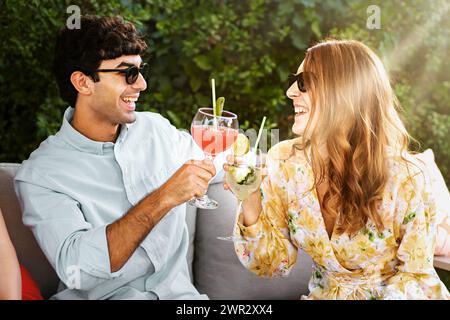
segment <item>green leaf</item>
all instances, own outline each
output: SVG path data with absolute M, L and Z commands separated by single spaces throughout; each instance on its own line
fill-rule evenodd
M 179 117 L 173 112 L 169 110 L 166 111 L 166 112 L 171 122 L 174 126 L 179 127 L 179 126 L 181 122 Z
M 212 66 L 207 56 L 202 55 L 200 56 L 194 57 L 194 61 L 199 68 L 203 70 L 208 71 L 212 69 Z
M 314 20 L 311 25 L 311 29 L 316 36 L 318 37 L 316 38 L 321 38 L 322 36 L 322 34 L 320 30 L 320 24 L 318 20 Z
M 305 39 L 300 35 L 296 33 L 292 33 L 291 36 L 292 43 L 295 48 L 302 50 L 304 50 L 307 46 Z
M 303 16 L 298 14 L 296 14 L 293 19 L 292 22 L 294 25 L 295 26 L 299 29 L 303 28 L 305 26 L 306 22 Z
M 199 78 L 195 77 L 191 77 L 189 81 L 190 86 L 193 92 L 197 92 L 200 88 L 202 83 L 202 80 Z

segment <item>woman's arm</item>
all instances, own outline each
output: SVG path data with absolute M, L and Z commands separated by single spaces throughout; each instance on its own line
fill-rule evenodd
M 240 219 L 235 227 L 234 236 L 239 239 L 234 242 L 236 254 L 240 261 L 245 267 L 259 276 L 267 277 L 282 276 L 287 276 L 295 264 L 297 257 L 297 249 L 291 241 L 288 223 L 288 207 L 287 192 L 283 186 L 286 184 L 286 174 L 284 166 L 279 162 L 271 158 L 271 151 L 267 157 L 267 174 L 263 179 L 262 184 L 260 189 L 245 200 L 239 208 Z
M 1 211 L 0 212 L 0 300 L 21 300 L 21 283 L 20 268 L 15 250 L 9 236 Z
M 387 281 L 387 286 L 383 295 L 383 299 L 450 299 L 450 295 L 444 284 L 440 280 L 433 267 L 433 259 L 436 231 L 436 210 L 435 201 L 432 197 L 424 181 L 417 175 L 415 183 L 404 183 L 399 192 L 399 199 L 405 199 L 407 204 L 403 213 L 398 215 L 395 228 L 397 235 L 401 240 L 397 253 L 397 258 L 399 263 L 397 267 L 397 273 Z

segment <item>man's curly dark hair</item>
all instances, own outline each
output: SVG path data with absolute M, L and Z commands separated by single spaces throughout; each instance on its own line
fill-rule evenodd
M 78 93 L 70 81 L 71 74 L 76 71 L 80 71 L 92 77 L 93 81 L 98 81 L 98 74 L 92 72 L 98 68 L 103 60 L 114 59 L 123 55 L 135 55 L 143 53 L 147 47 L 145 42 L 138 33 L 133 24 L 126 22 L 120 17 L 102 17 L 87 15 L 81 17 L 81 29 L 69 29 L 65 26 L 59 31 L 56 42 L 54 65 L 54 71 L 62 98 L 74 108 Z

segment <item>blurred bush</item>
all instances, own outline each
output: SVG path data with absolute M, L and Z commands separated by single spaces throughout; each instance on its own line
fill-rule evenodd
M 143 59 L 150 63 L 152 71 L 148 89 L 140 104 L 139 109 L 160 112 L 179 128 L 189 128 L 190 122 L 197 108 L 210 105 L 210 79 L 215 77 L 217 95 L 226 97 L 225 108 L 238 113 L 242 129 L 256 128 L 265 114 L 270 128 L 280 128 L 281 139 L 291 136 L 292 107 L 285 95 L 288 74 L 296 71 L 307 47 L 328 36 L 361 40 L 380 54 L 391 74 L 393 84 L 405 111 L 404 117 L 411 134 L 421 142 L 422 148 L 432 148 L 446 180 L 450 186 L 450 121 L 449 66 L 447 62 L 449 41 L 448 1 L 444 0 L 421 1 L 309 0 L 152 0 L 38 1 L 5 0 L 0 3 L 0 41 L 2 45 L 0 52 L 0 161 L 20 162 L 48 136 L 58 130 L 65 105 L 59 98 L 51 67 L 56 32 L 69 16 L 65 9 L 72 4 L 79 5 L 82 14 L 121 15 L 133 22 L 145 36 L 150 48 Z M 366 29 L 367 7 L 375 3 L 381 8 L 381 29 Z

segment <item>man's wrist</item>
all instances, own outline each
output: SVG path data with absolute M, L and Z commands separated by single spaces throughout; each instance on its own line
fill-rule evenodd
M 174 207 L 175 207 L 174 201 L 169 193 L 165 190 L 164 185 L 152 192 L 150 195 L 151 198 L 153 203 L 157 203 L 160 210 L 160 211 L 165 212 L 169 211 Z

